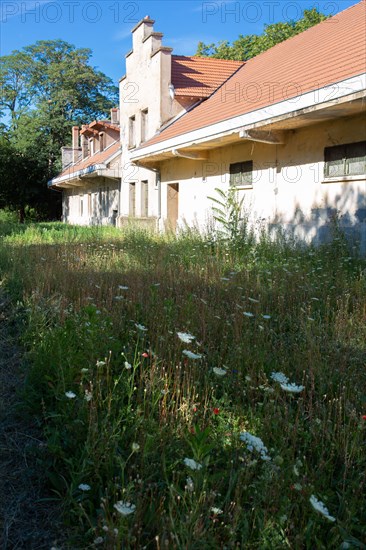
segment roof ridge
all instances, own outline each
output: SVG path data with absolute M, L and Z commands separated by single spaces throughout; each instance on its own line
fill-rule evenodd
M 241 64 L 245 63 L 245 61 L 237 60 L 226 59 L 220 58 L 216 58 L 207 56 L 195 56 L 197 55 L 192 56 L 188 56 L 173 54 L 172 57 L 173 58 L 194 59 L 201 60 L 218 61 L 226 63 L 228 62 L 233 63 L 241 63 Z

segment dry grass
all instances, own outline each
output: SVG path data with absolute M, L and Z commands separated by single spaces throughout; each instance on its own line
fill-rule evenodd
M 192 233 L 176 239 L 137 233 L 65 228 L 62 241 L 62 227 L 42 225 L 20 235 L 8 231 L 2 249 L 0 266 L 4 283 L 21 304 L 27 326 L 22 339 L 28 351 L 29 367 L 25 397 L 29 411 L 41 421 L 48 452 L 42 463 L 51 490 L 64 504 L 65 520 L 79 531 L 69 544 L 74 548 L 139 548 L 338 548 L 343 543 L 361 545 L 366 535 L 364 524 L 365 455 L 364 451 L 366 300 L 365 261 L 350 254 L 341 238 L 334 245 L 317 250 L 300 250 L 282 243 L 262 242 L 228 247 Z M 262 439 L 271 460 L 266 461 L 239 438 L 246 431 Z M 284 372 L 290 381 L 305 387 L 297 394 L 288 393 L 270 377 L 272 372 Z M 312 494 L 324 501 L 335 523 L 314 510 L 309 501 Z M 122 516 L 113 505 L 122 500 L 137 506 L 132 515 Z M 176 334 L 180 331 L 195 335 L 192 343 L 183 343 Z M 203 467 L 195 471 L 183 463 L 185 458 L 193 459 Z M 193 360 L 183 354 L 184 348 L 200 356 Z M 81 491 L 81 483 L 90 485 L 90 490 Z

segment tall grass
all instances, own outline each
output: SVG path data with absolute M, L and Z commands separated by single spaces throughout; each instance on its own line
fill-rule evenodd
M 48 450 L 43 466 L 53 495 L 64 503 L 65 521 L 70 530 L 70 548 L 258 548 L 364 548 L 365 529 L 365 412 L 366 261 L 350 255 L 341 238 L 329 247 L 301 249 L 263 239 L 257 245 L 229 247 L 192 232 L 177 238 L 101 228 L 78 228 L 56 224 L 39 224 L 6 232 L 1 243 L 0 268 L 2 283 L 14 296 L 25 322 L 23 341 L 27 354 L 26 409 L 43 424 Z M 314 496 L 323 502 L 330 514 L 314 509 Z M 288 378 L 288 384 L 276 382 L 272 374 L 280 372 Z M 248 433 L 263 441 L 249 440 Z

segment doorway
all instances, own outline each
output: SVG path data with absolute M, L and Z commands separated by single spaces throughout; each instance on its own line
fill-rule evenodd
M 169 184 L 167 187 L 167 228 L 175 232 L 176 230 L 178 217 L 179 203 L 179 183 Z

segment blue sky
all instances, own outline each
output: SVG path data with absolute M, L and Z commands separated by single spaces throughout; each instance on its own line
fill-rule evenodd
M 303 9 L 316 6 L 319 10 L 327 14 L 335 14 L 356 3 L 360 0 L 240 0 L 188 0 L 182 1 L 122 0 L 0 0 L 1 31 L 0 40 L 0 54 L 4 55 L 40 40 L 61 38 L 79 47 L 90 47 L 93 51 L 92 64 L 116 81 L 125 73 L 124 55 L 131 49 L 131 29 L 139 20 L 148 15 L 155 20 L 154 30 L 164 33 L 163 44 L 174 48 L 174 54 L 193 55 L 200 40 L 207 43 L 223 40 L 235 40 L 239 34 L 262 33 L 265 24 L 300 18 Z

